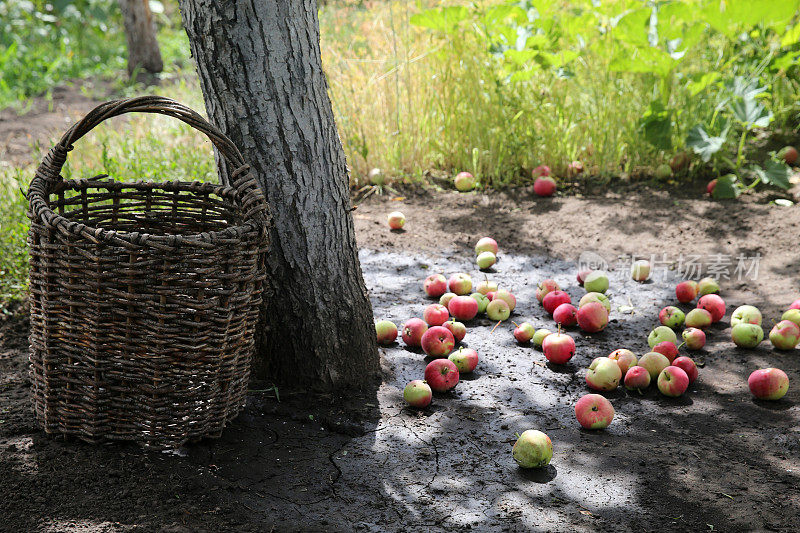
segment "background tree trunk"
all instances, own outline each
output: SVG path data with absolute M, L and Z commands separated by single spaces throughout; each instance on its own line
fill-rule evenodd
M 263 188 L 274 220 L 268 264 L 270 287 L 264 311 L 264 326 L 258 333 L 258 353 L 254 375 L 291 388 L 333 389 L 367 384 L 378 374 L 379 364 L 372 310 L 361 272 L 351 212 L 348 176 L 342 147 L 336 128 L 321 62 L 316 1 L 312 0 L 238 0 L 230 3 L 213 0 L 180 0 L 182 16 L 196 62 L 210 119 L 236 143 L 254 169 Z M 225 165 L 219 165 L 223 179 L 227 179 Z
M 124 25 L 126 35 L 128 52 L 128 71 L 131 75 L 137 67 L 141 68 L 151 73 L 157 73 L 163 71 L 163 63 L 149 6 L 148 0 L 119 0 L 119 5 L 123 15 Z

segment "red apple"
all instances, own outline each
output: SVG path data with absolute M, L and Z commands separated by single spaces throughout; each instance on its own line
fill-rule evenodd
M 657 382 L 657 385 L 661 393 L 667 396 L 673 397 L 677 397 L 683 394 L 687 389 L 690 382 L 688 375 L 683 369 L 675 366 L 669 366 L 660 372 Z
M 555 281 L 551 279 L 547 279 L 538 284 L 536 294 L 537 300 L 541 303 L 546 295 L 550 292 L 560 290 L 559 285 Z
M 655 345 L 651 350 L 662 354 L 672 363 L 679 353 L 678 348 L 674 342 L 668 341 L 664 341 Z
M 678 172 L 686 168 L 690 165 L 691 160 L 690 155 L 685 152 L 677 152 L 670 161 L 669 165 L 673 172 Z
M 423 351 L 428 355 L 432 357 L 445 357 L 453 350 L 455 343 L 454 335 L 446 328 L 441 326 L 433 326 L 422 335 L 421 344 Z
M 523 322 L 522 324 L 517 325 L 513 333 L 514 338 L 521 344 L 525 344 L 529 342 L 533 337 L 535 333 L 535 330 L 532 325 L 527 322 Z
M 553 312 L 553 317 L 556 323 L 565 326 L 571 326 L 577 324 L 577 313 L 578 311 L 576 307 L 569 303 L 561 303 Z
M 680 368 L 686 373 L 689 379 L 689 384 L 693 383 L 697 379 L 698 375 L 698 370 L 696 365 L 692 359 L 686 356 L 677 357 L 672 363 L 672 367 L 673 366 Z
M 392 322 L 387 320 L 381 320 L 375 323 L 378 344 L 388 345 L 394 342 L 397 336 L 398 332 L 396 325 Z
M 455 364 L 448 359 L 437 359 L 427 364 L 424 374 L 425 380 L 432 390 L 438 392 L 445 392 L 455 387 L 459 381 L 459 372 Z
M 432 274 L 426 278 L 423 285 L 425 293 L 430 297 L 439 298 L 447 292 L 447 279 L 441 274 Z
M 713 192 L 719 180 L 715 178 L 708 182 L 706 189 L 708 195 L 713 195 Z
M 564 364 L 572 358 L 575 352 L 575 342 L 569 335 L 561 333 L 552 333 L 543 339 L 542 346 L 546 359 L 554 364 Z
M 645 368 L 641 366 L 633 366 L 628 369 L 628 371 L 625 375 L 624 382 L 626 389 L 631 390 L 636 390 L 641 391 L 645 389 L 650 385 L 651 379 L 649 371 Z
M 463 340 L 466 334 L 466 328 L 464 324 L 453 319 L 444 323 L 443 326 L 450 331 L 453 335 L 456 342 L 459 342 Z
M 689 311 L 686 315 L 684 323 L 686 327 L 691 328 L 705 329 L 710 326 L 713 321 L 711 313 L 703 308 L 697 308 Z
M 412 407 L 423 408 L 431 404 L 432 394 L 431 387 L 425 382 L 421 380 L 413 380 L 407 384 L 403 392 L 403 396 L 406 402 Z
M 479 308 L 478 302 L 470 296 L 457 296 L 452 298 L 448 304 L 448 309 L 451 315 L 457 319 L 467 321 L 472 319 L 477 315 Z
M 449 318 L 449 313 L 447 308 L 439 304 L 431 304 L 424 309 L 423 318 L 429 326 L 440 326 L 446 322 Z
M 800 309 L 800 299 L 797 299 L 790 305 L 789 309 Z
M 682 335 L 686 348 L 690 350 L 699 350 L 703 348 L 706 342 L 706 336 L 704 332 L 697 328 L 692 328 L 690 327 L 683 331 Z
M 552 315 L 558 306 L 565 303 L 570 304 L 571 300 L 570 296 L 564 291 L 556 290 L 550 292 L 543 298 L 542 305 L 547 312 Z
M 618 349 L 609 354 L 608 358 L 616 362 L 620 369 L 622 376 L 625 376 L 629 369 L 637 364 L 638 359 L 632 351 L 627 349 Z
M 590 274 L 591 274 L 592 270 L 582 270 L 584 271 L 579 271 L 576 276 L 577 281 L 580 286 L 584 285 L 585 278 Z
M 472 291 L 472 281 L 470 276 L 465 273 L 457 273 L 452 275 L 448 281 L 448 290 L 458 295 L 469 295 Z
M 497 242 L 493 239 L 489 237 L 483 237 L 476 243 L 475 250 L 476 255 L 479 255 L 480 253 L 488 251 L 497 256 L 498 250 L 498 246 Z
M 543 177 L 547 177 L 551 175 L 551 170 L 549 166 L 545 165 L 540 165 L 533 169 L 532 174 L 533 178 Z
M 788 390 L 789 384 L 788 376 L 782 370 L 775 368 L 767 368 L 754 371 L 748 378 L 748 384 L 751 392 L 756 398 L 766 400 L 777 400 L 783 397 Z
M 698 291 L 698 286 L 697 282 L 693 281 L 683 281 L 676 286 L 676 296 L 680 303 L 689 303 L 697 297 Z
M 509 291 L 502 289 L 499 290 L 494 293 L 494 298 L 498 298 L 504 301 L 508 304 L 509 310 L 513 312 L 516 306 L 516 297 Z
M 787 165 L 793 165 L 797 162 L 798 156 L 798 150 L 791 146 L 786 146 L 780 150 L 776 155 L 783 160 Z
M 616 361 L 606 357 L 598 357 L 593 360 L 588 369 L 585 379 L 588 386 L 594 390 L 603 391 L 611 391 L 617 388 L 622 377 L 622 373 Z
M 697 307 L 706 310 L 711 314 L 712 322 L 719 322 L 724 317 L 726 310 L 726 306 L 724 300 L 716 294 L 706 294 L 699 299 Z
M 582 330 L 591 333 L 598 332 L 604 329 L 608 322 L 608 312 L 604 305 L 598 302 L 589 302 L 578 309 L 577 314 L 577 323 Z
M 427 331 L 428 325 L 422 320 L 418 318 L 412 318 L 407 320 L 403 326 L 401 333 L 402 338 L 405 344 L 410 347 L 420 347 L 423 334 Z
M 402 212 L 396 211 L 390 213 L 387 218 L 389 227 L 393 230 L 401 229 L 404 225 L 406 220 Z
M 586 429 L 603 429 L 609 426 L 613 419 L 615 414 L 615 410 L 608 399 L 598 394 L 586 394 L 579 399 L 575 406 L 575 411 L 576 417 L 580 425 Z
M 584 171 L 584 166 L 582 162 L 578 161 L 573 161 L 567 165 L 567 172 L 568 176 L 572 177 L 576 176 L 580 174 Z
M 800 340 L 800 326 L 789 320 L 782 320 L 775 325 L 769 334 L 770 341 L 775 348 L 781 350 L 790 350 L 795 348 Z
M 535 194 L 541 197 L 549 197 L 553 195 L 556 189 L 556 184 L 554 180 L 550 177 L 540 177 L 535 179 L 533 188 Z
M 462 347 L 458 350 L 450 354 L 448 358 L 451 361 L 455 364 L 460 374 L 471 373 L 476 368 L 479 361 L 479 358 L 476 350 Z

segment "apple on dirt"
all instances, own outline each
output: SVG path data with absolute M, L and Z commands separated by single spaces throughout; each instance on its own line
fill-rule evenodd
M 523 468 L 541 468 L 546 466 L 550 463 L 553 453 L 553 448 L 551 440 L 545 433 L 537 430 L 525 430 L 517 439 L 512 449 L 512 456 L 519 466 Z
M 442 326 L 450 331 L 453 335 L 456 342 L 461 342 L 467 334 L 466 326 L 462 323 L 453 319 L 446 322 Z
M 452 275 L 448 281 L 448 290 L 457 295 L 469 295 L 472 291 L 472 279 L 467 273 L 457 273 Z
M 748 385 L 751 392 L 756 398 L 764 400 L 779 400 L 787 393 L 789 385 L 789 379 L 785 372 L 780 369 L 774 368 L 758 369 L 750 374 L 748 381 Z
M 707 328 L 712 324 L 713 320 L 711 313 L 704 309 L 696 308 L 689 311 L 686 315 L 684 321 L 684 325 L 688 328 L 694 328 L 703 329 Z
M 533 344 L 536 348 L 543 348 L 543 343 L 547 336 L 551 335 L 552 331 L 542 328 L 535 331 L 533 336 L 531 340 Z
M 489 319 L 495 321 L 505 321 L 510 317 L 511 311 L 506 301 L 499 298 L 495 298 L 487 304 L 486 314 Z
M 448 328 L 440 326 L 433 326 L 426 331 L 422 336 L 421 342 L 421 346 L 423 350 L 428 356 L 438 358 L 447 357 L 452 351 L 455 345 L 455 338 Z
M 432 391 L 430 386 L 423 380 L 413 380 L 408 383 L 404 389 L 403 394 L 404 399 L 411 407 L 424 408 L 431 404 L 432 396 Z
M 732 340 L 738 347 L 745 348 L 755 348 L 763 341 L 764 335 L 762 327 L 755 324 L 743 323 L 739 323 L 731 329 L 731 336 Z
M 676 296 L 679 302 L 684 303 L 688 303 L 692 301 L 697 297 L 699 288 L 697 282 L 690 280 L 689 280 L 678 283 L 676 287 Z
M 515 328 L 513 332 L 513 335 L 517 342 L 521 344 L 525 344 L 531 341 L 535 333 L 535 329 L 529 322 L 524 322 L 520 324 L 515 324 Z
M 609 280 L 607 274 L 603 271 L 595 270 L 586 276 L 583 286 L 587 292 L 592 292 L 605 293 L 609 287 Z
M 562 326 L 571 326 L 577 324 L 577 315 L 578 309 L 570 303 L 561 303 L 553 312 L 553 318 L 556 323 Z
M 547 360 L 554 364 L 562 365 L 567 363 L 575 354 L 575 341 L 568 335 L 559 331 L 558 333 L 552 333 L 546 336 L 542 342 L 542 349 Z
M 536 292 L 536 296 L 537 300 L 541 303 L 546 295 L 551 292 L 555 291 L 560 290 L 558 283 L 554 280 L 550 279 L 546 279 L 538 284 Z
M 434 392 L 445 392 L 450 390 L 458 384 L 460 375 L 456 365 L 448 359 L 436 359 L 432 361 L 426 366 L 424 374 L 425 381 Z
M 580 286 L 584 285 L 585 278 L 593 271 L 591 270 L 582 270 L 577 273 L 576 276 L 577 281 Z
M 663 369 L 670 365 L 668 358 L 662 354 L 657 352 L 648 352 L 639 359 L 638 366 L 645 368 L 650 374 L 651 381 L 655 381 Z
M 532 178 L 547 177 L 551 175 L 551 170 L 549 166 L 545 165 L 539 165 L 533 169 L 532 174 Z
M 411 318 L 405 322 L 401 331 L 401 336 L 405 344 L 410 347 L 420 347 L 423 334 L 427 331 L 428 327 L 427 323 L 421 319 L 417 318 Z
M 763 320 L 762 315 L 758 308 L 751 305 L 743 305 L 736 308 L 732 313 L 730 322 L 732 327 L 740 323 L 749 323 L 761 326 Z
M 584 331 L 588 333 L 593 333 L 601 331 L 605 328 L 608 322 L 608 311 L 600 302 L 590 302 L 578 308 L 577 315 L 577 322 L 579 327 Z
M 689 384 L 689 377 L 683 369 L 675 366 L 669 366 L 660 372 L 657 383 L 660 392 L 666 396 L 673 397 L 681 396 L 687 389 Z
M 689 379 L 689 384 L 693 383 L 697 379 L 699 374 L 697 366 L 691 358 L 685 356 L 681 356 L 676 358 L 671 364 L 676 367 L 681 368 L 687 375 Z
M 550 291 L 543 299 L 541 303 L 547 312 L 552 315 L 557 307 L 562 304 L 571 304 L 571 297 L 565 292 L 560 290 Z
M 426 294 L 430 297 L 439 298 L 447 292 L 447 279 L 441 274 L 433 274 L 424 279 L 423 287 Z
M 793 308 L 795 309 L 790 309 L 783 313 L 780 320 L 787 320 L 792 322 L 800 328 L 800 309 Z
M 472 294 L 469 296 L 476 301 L 478 305 L 478 314 L 486 313 L 485 312 L 489 302 L 488 298 L 484 295 L 478 292 Z
M 638 359 L 632 351 L 627 349 L 617 349 L 609 354 L 608 358 L 616 362 L 616 363 L 620 369 L 622 376 L 625 376 L 630 368 L 637 365 Z
M 429 326 L 440 326 L 446 322 L 450 318 L 448 308 L 440 304 L 430 304 L 423 310 L 423 318 Z
M 447 307 L 451 299 L 457 296 L 455 293 L 449 292 L 447 292 L 441 296 L 439 300 L 439 305 L 443 305 L 443 306 Z
M 648 343 L 651 349 L 658 344 L 667 341 L 677 344 L 677 337 L 674 331 L 670 328 L 666 326 L 658 326 L 649 333 L 648 338 Z
M 484 252 L 490 252 L 493 254 L 497 255 L 499 249 L 497 242 L 493 238 L 487 237 L 483 237 L 476 242 L 475 249 L 475 254 L 478 255 Z
M 682 332 L 682 338 L 687 349 L 692 350 L 700 350 L 705 346 L 706 340 L 705 332 L 700 329 L 691 327 L 686 329 Z
M 584 166 L 582 162 L 577 160 L 573 161 L 567 165 L 567 175 L 570 177 L 574 177 L 580 174 L 584 171 Z
M 605 294 L 597 292 L 588 292 L 580 299 L 578 307 L 580 308 L 588 303 L 593 302 L 598 302 L 602 304 L 610 314 L 611 308 L 611 303 L 609 299 Z
M 485 270 L 490 268 L 496 263 L 497 259 L 495 254 L 488 251 L 486 251 L 479 254 L 476 259 L 476 264 L 480 270 Z
M 667 164 L 660 164 L 655 170 L 654 174 L 656 178 L 660 180 L 664 180 L 669 179 L 672 175 L 672 171 L 671 167 Z
M 481 294 L 485 296 L 490 292 L 496 292 L 498 289 L 498 284 L 495 282 L 489 280 L 485 280 L 480 282 L 477 286 L 476 291 Z
M 800 328 L 794 322 L 787 320 L 782 320 L 775 325 L 769 334 L 770 341 L 775 348 L 781 350 L 790 350 L 795 348 L 800 340 Z
M 690 155 L 685 152 L 679 152 L 674 155 L 670 161 L 669 165 L 672 171 L 676 173 L 689 167 L 691 160 Z
M 387 217 L 388 224 L 391 230 L 399 230 L 405 225 L 406 219 L 403 213 L 399 211 L 395 211 L 390 213 Z
M 675 342 L 669 341 L 664 341 L 659 343 L 652 347 L 652 351 L 660 353 L 666 357 L 672 363 L 674 359 L 678 356 L 679 351 L 677 346 Z
M 685 313 L 680 309 L 674 306 L 666 306 L 659 313 L 659 320 L 662 325 L 674 329 L 679 328 L 683 326 L 685 318 Z
M 382 345 L 387 345 L 391 344 L 396 340 L 398 332 L 396 325 L 392 322 L 387 320 L 380 320 L 376 322 L 377 342 Z
M 578 421 L 581 426 L 586 429 L 603 429 L 609 426 L 614 418 L 615 411 L 610 401 L 602 395 L 596 394 L 586 394 L 579 399 L 575 406 L 575 414 Z
M 719 292 L 720 288 L 717 280 L 711 277 L 705 277 L 698 282 L 698 295 L 703 296 L 709 294 L 714 294 Z
M 461 192 L 465 192 L 473 190 L 477 184 L 477 180 L 475 178 L 471 173 L 465 171 L 457 174 L 454 179 L 454 184 L 457 190 Z
M 536 178 L 534 182 L 533 189 L 535 194 L 541 197 L 548 197 L 552 196 L 555 192 L 557 187 L 555 181 L 552 177 L 546 176 Z
M 516 297 L 509 291 L 501 289 L 496 291 L 494 297 L 496 299 L 500 299 L 506 302 L 508 306 L 510 311 L 513 312 L 516 307 Z
M 718 322 L 724 317 L 726 309 L 726 305 L 723 299 L 716 294 L 708 294 L 701 297 L 698 302 L 697 307 L 708 311 L 711 315 L 713 324 L 714 323 Z
M 622 372 L 617 362 L 607 357 L 598 357 L 593 360 L 588 369 L 585 378 L 587 385 L 594 390 L 603 391 L 611 391 L 617 388 L 622 377 Z
M 624 384 L 627 390 L 638 390 L 641 394 L 641 391 L 649 387 L 651 380 L 650 372 L 644 367 L 636 365 L 629 368 L 624 378 Z
M 470 296 L 456 296 L 450 300 L 447 308 L 450 314 L 457 319 L 463 321 L 468 321 L 473 319 L 478 314 L 479 308 L 478 302 Z
M 797 149 L 791 146 L 786 146 L 777 153 L 777 156 L 781 159 L 788 165 L 793 165 L 797 162 L 798 158 L 798 153 Z
M 713 195 L 714 188 L 715 189 L 718 182 L 718 178 L 714 178 L 707 183 L 706 187 L 706 191 L 709 196 Z
M 651 267 L 649 261 L 645 260 L 638 260 L 633 263 L 632 267 L 631 272 L 632 279 L 639 282 L 643 282 L 647 280 L 650 275 Z
M 447 358 L 454 363 L 460 374 L 465 374 L 473 372 L 478 365 L 479 359 L 477 351 L 473 349 L 461 347 L 456 351 L 452 353 Z
M 789 309 L 800 309 L 800 299 L 797 299 L 790 305 Z

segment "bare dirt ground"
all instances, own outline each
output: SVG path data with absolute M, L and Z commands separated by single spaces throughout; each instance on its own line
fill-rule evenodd
M 436 396 L 431 407 L 420 412 L 405 408 L 400 392 L 407 381 L 423 376 L 425 356 L 399 343 L 381 350 L 390 370 L 378 389 L 341 397 L 309 397 L 305 394 L 252 392 L 245 410 L 219 440 L 201 442 L 170 453 L 144 451 L 133 445 L 94 446 L 45 436 L 32 420 L 26 357 L 27 322 L 19 317 L 6 321 L 0 330 L 0 531 L 383 531 L 472 529 L 483 531 L 800 531 L 800 351 L 776 353 L 767 341 L 755 350 L 739 350 L 729 340 L 729 316 L 734 307 L 749 302 L 763 309 L 767 331 L 784 307 L 800 296 L 797 247 L 800 209 L 769 206 L 767 194 L 724 203 L 703 199 L 695 189 L 672 193 L 633 188 L 619 193 L 584 192 L 582 197 L 531 198 L 525 190 L 496 194 L 419 193 L 397 202 L 384 195 L 362 203 L 354 213 L 363 267 L 376 315 L 400 322 L 420 314 L 427 303 L 420 282 L 428 273 L 466 271 L 481 279 L 473 264 L 472 246 L 480 236 L 493 235 L 501 245 L 500 262 L 489 276 L 518 294 L 516 321 L 527 320 L 540 328 L 554 325 L 534 297 L 536 282 L 553 276 L 576 300 L 584 292 L 574 281 L 577 257 L 591 250 L 612 261 L 620 254 L 657 255 L 660 266 L 652 281 L 640 285 L 621 273 L 612 281 L 613 317 L 606 331 L 589 336 L 572 329 L 578 355 L 564 368 L 550 367 L 540 351 L 514 343 L 508 322 L 490 334 L 493 325 L 483 318 L 471 321 L 464 344 L 477 349 L 482 359 L 474 375 L 465 376 L 452 393 Z M 652 390 L 643 395 L 620 390 L 608 394 L 618 414 L 606 431 L 582 431 L 574 420 L 573 403 L 588 390 L 582 376 L 591 359 L 623 346 L 644 354 L 647 334 L 656 324 L 658 308 L 675 303 L 673 286 L 681 278 L 679 254 L 699 254 L 707 266 L 720 263 L 711 255 L 761 255 L 756 279 L 721 281 L 729 315 L 710 330 L 708 347 L 693 356 L 701 364 L 700 377 L 684 397 L 669 400 Z M 510 457 L 515 434 L 531 427 L 548 432 L 556 448 L 551 467 L 541 471 L 521 471 Z M 767 366 L 781 366 L 793 380 L 788 395 L 779 402 L 754 402 L 745 382 L 751 370 Z M 409 219 L 404 232 L 389 232 L 384 223 L 388 210 L 401 209 Z M 621 312 L 617 307 L 629 305 L 634 313 Z

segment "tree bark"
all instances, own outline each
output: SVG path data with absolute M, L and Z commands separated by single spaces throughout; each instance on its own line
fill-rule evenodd
M 338 389 L 364 386 L 379 374 L 379 360 L 371 306 L 362 275 L 352 219 L 348 176 L 342 147 L 336 128 L 321 61 L 316 1 L 312 0 L 180 0 L 181 12 L 196 62 L 209 118 L 235 142 L 253 168 L 264 191 L 273 216 L 272 242 L 267 261 L 269 282 L 262 326 L 257 333 L 256 376 L 290 388 Z M 228 180 L 225 164 L 219 164 L 222 180 Z
M 122 12 L 128 48 L 128 71 L 131 75 L 137 68 L 141 68 L 151 73 L 160 73 L 163 69 L 163 63 L 149 6 L 148 0 L 119 0 L 119 5 Z

